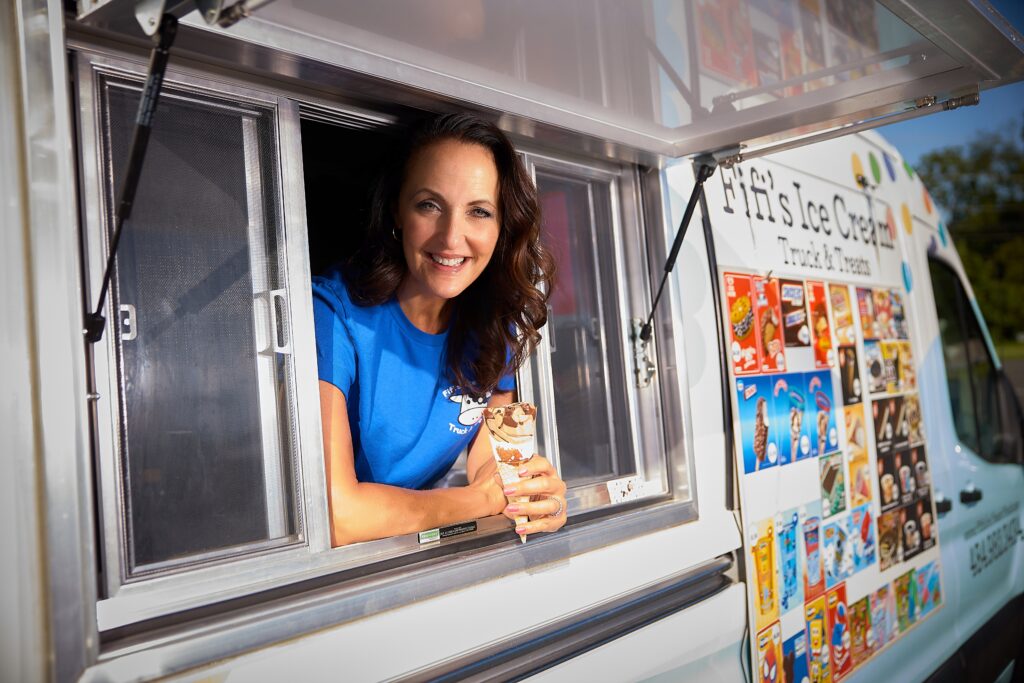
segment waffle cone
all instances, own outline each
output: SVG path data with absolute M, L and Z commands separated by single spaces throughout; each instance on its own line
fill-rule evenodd
M 488 430 L 491 449 L 502 483 L 505 487 L 516 484 L 520 481 L 519 470 L 533 455 L 536 449 L 535 440 L 535 423 L 536 409 L 529 403 L 515 403 L 509 405 L 485 409 L 484 422 Z M 530 501 L 530 496 L 510 496 L 509 503 L 525 503 Z M 528 516 L 516 516 L 515 521 L 517 526 L 528 522 Z M 525 543 L 526 535 L 520 534 L 521 541 Z

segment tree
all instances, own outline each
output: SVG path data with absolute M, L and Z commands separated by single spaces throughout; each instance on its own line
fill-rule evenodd
M 978 134 L 968 145 L 943 148 L 923 155 L 918 172 L 935 201 L 949 213 L 948 226 L 992 335 L 996 341 L 1012 340 L 1024 332 L 1024 144 L 1024 125 L 1019 129 Z

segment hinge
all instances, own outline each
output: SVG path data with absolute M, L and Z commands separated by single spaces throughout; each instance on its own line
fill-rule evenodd
M 644 326 L 644 320 L 637 318 L 632 318 L 630 322 L 630 336 L 634 366 L 634 375 L 637 388 L 644 388 L 649 386 L 656 372 L 656 366 L 650 357 L 650 342 L 644 340 L 641 336 L 641 331 Z

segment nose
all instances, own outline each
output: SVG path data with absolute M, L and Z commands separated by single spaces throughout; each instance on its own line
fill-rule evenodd
M 440 244 L 445 251 L 455 251 L 462 247 L 465 243 L 466 227 L 466 217 L 462 216 L 457 212 L 450 211 L 444 213 L 440 218 L 437 225 L 438 240 Z

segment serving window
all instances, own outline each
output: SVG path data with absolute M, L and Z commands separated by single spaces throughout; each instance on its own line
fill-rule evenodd
M 259 591 L 300 591 L 303 584 L 365 574 L 380 562 L 393 567 L 503 543 L 514 553 L 518 542 L 507 518 L 467 520 L 459 535 L 428 543 L 415 534 L 331 549 L 312 315 L 311 278 L 351 252 L 361 239 L 373 182 L 411 115 L 338 105 L 297 95 L 274 93 L 184 68 L 167 72 L 132 217 L 126 223 L 117 255 L 104 339 L 91 350 L 97 394 L 93 424 L 99 540 L 99 631 L 110 635 L 219 603 L 226 609 Z M 664 430 L 678 436 L 684 417 L 663 410 L 663 395 L 682 391 L 659 380 L 637 384 L 632 328 L 650 309 L 648 239 L 656 244 L 662 235 L 644 236 L 637 168 L 558 156 L 519 140 L 524 160 L 538 187 L 543 213 L 542 238 L 556 256 L 560 273 L 542 343 L 517 376 L 517 395 L 539 405 L 538 449 L 555 463 L 569 487 L 567 528 L 549 537 L 568 554 L 599 542 L 592 532 L 569 544 L 574 528 L 613 519 L 620 504 L 649 505 L 652 511 L 601 532 L 602 544 L 695 517 L 684 446 Z M 145 64 L 83 49 L 75 51 L 84 249 L 89 292 L 98 291 L 114 223 L 113 216 L 145 73 Z M 465 484 L 458 462 L 442 485 Z

